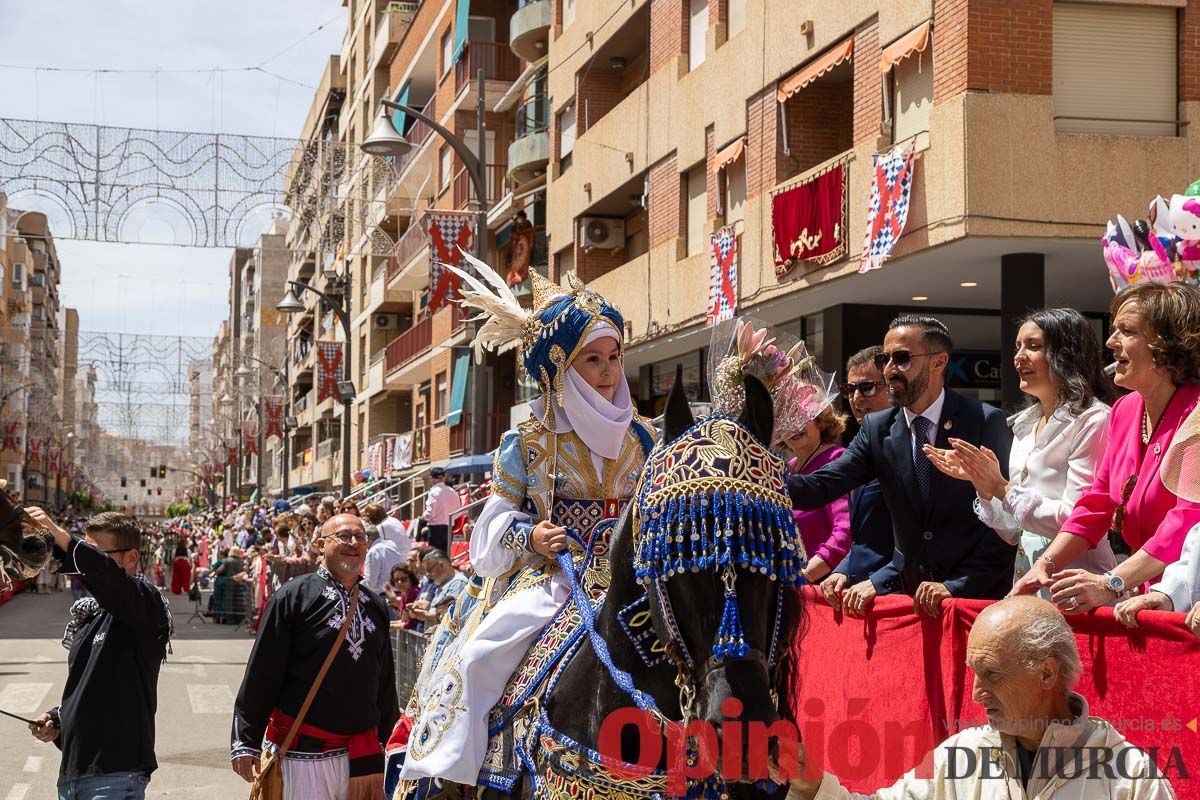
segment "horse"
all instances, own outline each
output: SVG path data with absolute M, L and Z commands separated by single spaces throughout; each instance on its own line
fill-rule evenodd
M 34 524 L 23 508 L 16 504 L 4 490 L 0 490 L 0 588 L 5 588 L 13 580 L 33 579 L 52 558 L 52 537 Z
M 681 438 L 715 418 L 694 421 L 678 372 L 665 411 L 663 440 L 649 458 L 636 501 L 627 506 L 610 539 L 611 584 L 585 635 L 550 677 L 542 700 L 524 716 L 530 728 L 516 750 L 527 776 L 512 792 L 549 800 L 586 796 L 630 800 L 679 793 L 666 791 L 669 752 L 650 757 L 651 775 L 628 773 L 622 781 L 611 768 L 615 764 L 637 765 L 645 746 L 638 725 L 621 725 L 618 750 L 601 740 L 606 718 L 637 705 L 663 726 L 700 721 L 740 751 L 717 758 L 711 780 L 689 781 L 689 797 L 763 796 L 773 790 L 746 777 L 754 763 L 749 736 L 721 736 L 732 715 L 738 724 L 771 726 L 791 713 L 780 699 L 785 657 L 800 620 L 799 594 L 790 588 L 803 558 L 789 505 L 772 509 L 781 529 L 790 531 L 795 550 L 790 573 L 783 575 L 784 553 L 773 566 L 760 562 L 705 569 L 699 559 L 661 581 L 650 579 L 644 544 L 651 520 L 640 518 L 652 473 L 676 449 L 692 447 Z M 739 418 L 714 420 L 713 429 L 746 433 L 737 446 L 701 455 L 715 459 L 714 488 L 724 490 L 719 473 L 739 475 L 754 457 L 778 469 L 773 476 L 782 483 L 782 465 L 769 450 L 774 424 L 771 397 L 758 380 L 745 378 L 745 407 Z M 719 524 L 717 503 L 689 506 L 691 534 Z M 740 645 L 729 644 L 730 602 L 740 614 Z M 484 789 L 483 798 L 505 795 Z M 681 500 L 676 520 L 685 517 Z M 732 519 L 723 517 L 726 535 Z M 669 520 L 666 539 L 672 538 Z

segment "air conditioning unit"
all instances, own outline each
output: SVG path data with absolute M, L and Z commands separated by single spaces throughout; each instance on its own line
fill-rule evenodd
M 388 314 L 377 314 L 373 316 L 373 324 L 376 329 L 387 329 L 395 326 L 395 316 Z
M 584 217 L 580 219 L 579 240 L 584 249 L 618 250 L 625 246 L 625 226 L 623 218 L 595 217 Z

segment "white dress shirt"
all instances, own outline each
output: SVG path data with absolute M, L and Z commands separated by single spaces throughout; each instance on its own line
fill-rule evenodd
M 914 413 L 907 406 L 902 409 L 906 421 L 911 433 L 913 420 L 918 416 L 928 419 L 932 423 L 929 427 L 927 438 L 928 444 L 932 445 L 936 443 L 938 427 L 945 400 L 945 389 L 942 389 L 935 401 L 919 415 Z M 913 440 L 913 450 L 914 460 L 917 450 L 925 443 L 920 443 Z
M 975 505 L 977 516 L 1009 543 L 1018 546 L 1014 576 L 1021 577 L 1044 552 L 1070 515 L 1078 498 L 1093 482 L 1097 465 L 1105 450 L 1110 407 L 1098 400 L 1094 401 L 1076 417 L 1065 403 L 1053 412 L 1039 434 L 1036 429 L 1042 414 L 1041 405 L 1035 405 L 1009 419 L 1014 435 L 1009 458 L 1009 489 L 1005 496 L 987 502 L 977 499 Z M 1069 566 L 1100 574 L 1115 568 L 1116 559 L 1106 538 L 1071 564 L 1057 564 L 1060 569 Z M 1041 590 L 1038 594 L 1049 600 L 1049 590 Z
M 394 542 L 381 536 L 369 548 L 365 560 L 364 577 L 368 587 L 377 593 L 382 595 L 384 587 L 390 579 L 390 573 L 393 566 L 405 563 L 405 559 Z
M 444 526 L 449 524 L 450 515 L 462 507 L 461 500 L 456 490 L 444 483 L 435 483 L 429 491 L 426 498 L 426 506 L 422 517 L 429 525 Z
M 1158 591 L 1168 595 L 1172 601 L 1172 611 L 1186 613 L 1200 600 L 1200 523 L 1191 529 L 1186 537 L 1179 560 L 1167 566 L 1160 581 L 1150 587 L 1150 591 Z
M 402 559 L 407 559 L 412 543 L 403 523 L 391 516 L 387 517 L 377 525 L 381 537 L 394 543 L 400 552 Z

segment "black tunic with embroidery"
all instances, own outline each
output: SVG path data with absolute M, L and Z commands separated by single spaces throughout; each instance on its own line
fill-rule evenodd
M 158 678 L 170 639 L 171 623 L 167 603 L 161 592 L 144 578 L 131 576 L 110 557 L 75 537 L 65 551 L 54 548 L 61 565 L 59 574 L 77 574 L 99 605 L 94 615 L 77 626 L 69 643 L 68 672 L 60 707 L 50 713 L 59 717 L 62 731 L 54 743 L 62 750 L 60 778 L 70 779 L 99 774 L 141 771 L 152 773 L 157 767 L 154 749 Z
M 232 735 L 232 757 L 258 755 L 273 709 L 295 718 L 337 635 L 349 604 L 349 594 L 323 566 L 317 572 L 290 580 L 269 599 L 235 704 Z M 376 729 L 381 745 L 386 742 L 399 715 L 388 616 L 383 601 L 360 581 L 360 597 L 356 616 L 303 722 L 342 737 Z M 383 772 L 383 755 L 350 761 L 351 776 Z M 317 744 L 302 737 L 291 747 L 293 752 L 311 752 Z

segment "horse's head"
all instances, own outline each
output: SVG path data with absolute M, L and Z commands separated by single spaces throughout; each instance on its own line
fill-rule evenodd
M 38 528 L 20 506 L 16 505 L 5 491 L 0 490 L 0 569 L 13 579 L 27 579 L 35 577 L 52 557 L 52 538 Z
M 769 449 L 774 423 L 771 398 L 759 380 L 746 376 L 744 410 L 737 419 L 717 414 L 695 422 L 687 403 L 678 374 L 665 411 L 663 443 L 649 456 L 638 497 L 635 542 L 635 571 L 647 592 L 658 633 L 680 673 L 683 712 L 721 727 L 731 710 L 740 722 L 757 721 L 769 724 L 779 719 L 774 690 L 775 667 L 788 642 L 782 641 L 792 586 L 804 560 L 783 479 L 785 463 Z M 724 705 L 731 697 L 741 704 Z

